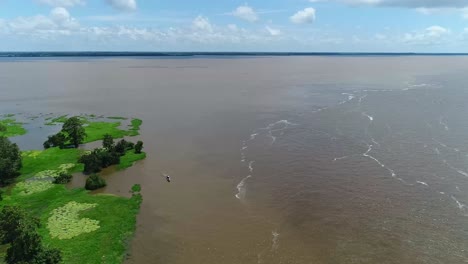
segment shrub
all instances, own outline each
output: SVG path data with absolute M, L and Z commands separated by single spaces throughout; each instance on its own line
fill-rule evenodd
M 5 132 L 7 129 L 8 128 L 4 125 L 0 123 L 0 132 Z
M 20 175 L 19 171 L 22 166 L 22 159 L 20 151 L 17 145 L 13 143 L 11 143 L 9 139 L 4 137 L 0 137 L 0 184 L 7 184 L 12 182 L 14 178 Z
M 98 175 L 96 174 L 92 174 L 94 175 L 89 176 L 87 180 L 86 179 L 85 189 L 90 190 L 95 190 L 106 186 L 106 183 L 104 179 Z
M 60 175 L 54 179 L 53 183 L 56 184 L 64 184 L 69 183 L 72 179 L 73 176 L 71 174 L 65 173 L 61 172 L 63 173 L 58 174 Z
M 43 145 L 45 149 L 52 147 L 57 147 L 64 148 L 67 140 L 65 135 L 62 133 L 60 132 L 56 134 L 48 137 L 48 139 Z
M 114 142 L 113 137 L 109 134 L 105 134 L 104 136 L 103 143 L 103 147 L 109 150 L 113 148 L 114 146 Z
M 140 154 L 143 148 L 143 143 L 142 141 L 138 141 L 136 145 L 135 146 L 135 152 L 136 154 Z

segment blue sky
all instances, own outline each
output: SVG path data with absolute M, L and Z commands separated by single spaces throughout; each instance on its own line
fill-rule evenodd
M 285 51 L 416 52 L 468 52 L 468 0 L 253 0 L 247 1 L 221 0 L 217 1 L 209 0 L 0 0 L 0 51 L 82 51 Z

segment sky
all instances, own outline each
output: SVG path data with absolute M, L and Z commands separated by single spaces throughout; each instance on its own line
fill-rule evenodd
M 468 52 L 468 0 L 249 0 L 49 0 L 0 0 L 0 51 L 230 51 L 341 52 Z

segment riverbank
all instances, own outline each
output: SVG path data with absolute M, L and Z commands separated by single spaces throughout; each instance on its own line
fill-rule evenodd
M 47 246 L 59 249 L 62 253 L 63 263 L 121 263 L 124 259 L 128 243 L 135 230 L 136 220 L 142 198 L 140 194 L 140 188 L 135 187 L 128 191 L 133 195 L 129 198 L 106 194 L 91 194 L 83 188 L 67 189 L 64 184 L 53 184 L 53 179 L 61 173 L 74 173 L 83 171 L 83 164 L 78 163 L 80 156 L 90 150 L 86 149 L 68 149 L 50 148 L 45 150 L 36 150 L 22 151 L 23 166 L 20 175 L 14 184 L 4 188 L 2 206 L 18 206 L 23 208 L 40 219 L 41 225 L 39 232 Z M 116 138 L 138 135 L 142 121 L 138 119 L 132 119 L 126 128 L 121 122 L 125 119 L 119 119 L 118 122 L 100 119 L 90 116 L 83 116 L 87 137 L 83 140 L 87 143 L 102 140 L 105 134 L 110 134 Z M 146 153 L 136 154 L 129 150 L 121 159 L 121 164 L 117 165 L 119 170 L 131 167 L 133 163 L 146 157 Z M 52 118 L 49 125 L 59 125 L 66 120 L 67 116 Z M 15 127 L 15 131 L 22 131 L 21 124 L 10 117 L 8 123 Z M 1 247 L 1 260 L 6 252 L 6 247 Z M 73 177 L 88 177 L 80 173 Z M 25 134 L 25 133 L 9 133 L 14 136 Z

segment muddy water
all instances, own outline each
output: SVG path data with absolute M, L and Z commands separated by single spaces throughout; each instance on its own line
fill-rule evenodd
M 141 183 L 144 198 L 135 236 L 130 247 L 127 263 L 308 263 L 462 263 L 468 261 L 468 207 L 468 118 L 466 75 L 467 57 L 275 57 L 269 58 L 128 59 L 4 61 L 0 63 L 0 111 L 7 113 L 91 113 L 101 115 L 137 116 L 144 120 L 141 138 L 149 158 L 122 172 L 106 172 L 107 186 L 105 192 L 126 195 L 133 184 Z M 163 172 L 172 176 L 172 183 L 165 182 Z

